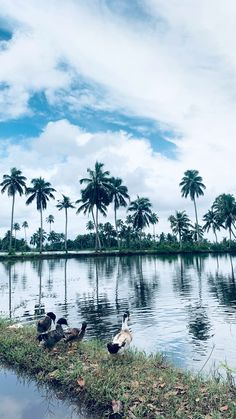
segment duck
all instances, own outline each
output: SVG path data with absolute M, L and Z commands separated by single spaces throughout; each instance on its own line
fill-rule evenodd
M 65 337 L 65 339 L 64 339 L 66 343 L 72 343 L 76 341 L 79 342 L 81 342 L 84 337 L 86 331 L 87 325 L 88 324 L 84 321 L 83 321 L 80 329 L 78 328 L 71 328 L 67 329 L 64 333 Z
M 44 348 L 49 350 L 53 349 L 56 344 L 63 338 L 65 337 L 64 332 L 62 325 L 66 325 L 68 326 L 67 320 L 64 318 L 59 318 L 56 324 L 56 329 L 45 333 L 41 333 L 37 338 L 40 343 Z
M 41 334 L 47 332 L 51 328 L 52 322 L 55 324 L 56 316 L 53 312 L 48 312 L 44 318 L 39 320 L 37 323 L 37 332 Z
M 130 314 L 129 311 L 126 311 L 123 316 L 121 331 L 115 335 L 112 341 L 107 344 L 107 348 L 109 353 L 113 355 L 120 355 L 125 353 L 129 348 L 130 344 L 132 340 L 132 335 L 130 331 L 128 326 L 128 322 L 130 318 Z

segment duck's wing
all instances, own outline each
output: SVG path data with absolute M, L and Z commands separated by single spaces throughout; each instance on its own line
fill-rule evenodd
M 70 328 L 65 331 L 64 330 L 65 342 L 69 342 L 77 339 L 79 335 L 80 331 L 80 329 L 76 328 Z
M 37 322 L 37 332 L 39 333 L 43 333 L 48 331 L 51 325 L 51 321 L 50 317 L 46 317 L 42 319 Z
M 121 347 L 125 346 L 127 344 L 129 345 L 132 340 L 132 336 L 131 332 L 127 330 L 124 330 L 120 332 L 113 338 L 112 344 L 117 344 Z

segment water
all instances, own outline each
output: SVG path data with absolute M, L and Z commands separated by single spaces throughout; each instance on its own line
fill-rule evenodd
M 37 320 L 39 313 L 38 305 L 47 311 L 54 311 L 57 317 L 66 317 L 70 326 L 79 326 L 84 319 L 88 322 L 87 339 L 94 337 L 104 340 L 104 345 L 120 327 L 122 314 L 129 307 L 131 314 L 130 325 L 134 336 L 133 345 L 148 352 L 161 351 L 179 367 L 199 372 L 212 351 L 212 353 L 204 369 L 205 373 L 226 361 L 231 367 L 236 368 L 235 338 L 236 334 L 236 283 L 234 277 L 234 268 L 236 257 L 227 255 L 216 256 L 204 255 L 205 256 L 186 257 L 174 256 L 168 257 L 146 256 L 112 257 L 61 259 L 52 259 L 40 261 L 18 261 L 14 263 L 5 262 L 0 264 L 0 296 L 1 300 L 0 315 L 12 317 L 23 322 L 31 322 Z
M 52 391 L 45 387 L 40 386 L 40 387 L 33 382 L 17 376 L 14 372 L 4 369 L 0 369 L 0 418 L 3 419 L 78 419 L 90 418 L 83 412 L 79 412 L 77 406 L 61 400 Z M 95 418 L 94 414 L 90 419 Z

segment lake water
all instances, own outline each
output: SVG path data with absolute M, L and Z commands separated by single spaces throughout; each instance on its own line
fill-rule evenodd
M 55 392 L 45 387 L 39 386 L 32 381 L 19 377 L 12 371 L 0 368 L 0 418 L 3 419 L 79 419 L 96 419 L 96 416 L 87 416 L 84 412 L 78 411 L 78 407 L 74 404 L 60 400 L 60 396 L 56 397 Z
M 79 326 L 84 319 L 88 322 L 87 339 L 94 337 L 102 339 L 106 343 L 120 327 L 123 312 L 128 308 L 132 314 L 130 324 L 133 334 L 133 345 L 148 352 L 161 351 L 179 367 L 200 371 L 211 353 L 210 358 L 204 368 L 205 373 L 226 361 L 231 367 L 236 368 L 236 279 L 234 275 L 235 256 L 223 255 L 219 256 L 207 255 L 190 257 L 173 256 L 169 257 L 145 256 L 113 257 L 84 257 L 69 259 L 51 259 L 39 261 L 18 261 L 14 263 L 4 262 L 0 263 L 0 315 L 14 318 L 23 322 L 31 322 L 37 320 L 40 310 L 53 311 L 59 317 L 66 317 L 70 326 Z

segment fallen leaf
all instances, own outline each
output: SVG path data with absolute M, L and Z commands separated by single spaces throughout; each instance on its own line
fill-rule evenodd
M 206 414 L 205 419 L 212 419 L 212 416 L 211 415 L 207 415 Z
M 220 407 L 219 411 L 220 409 L 220 413 L 221 412 L 227 411 L 229 407 L 227 406 L 229 405 L 225 405 L 221 407 Z
M 169 391 L 163 395 L 165 396 L 163 397 L 168 398 L 172 396 L 176 396 L 178 393 L 178 391 Z
M 137 415 L 136 417 L 130 409 L 129 412 L 129 418 L 133 419 L 137 419 Z
M 122 404 L 120 400 L 112 400 L 112 405 L 113 413 L 120 413 L 122 409 Z
M 80 377 L 77 381 L 77 384 L 81 387 L 79 388 L 84 388 L 85 384 L 85 383 L 84 379 Z

